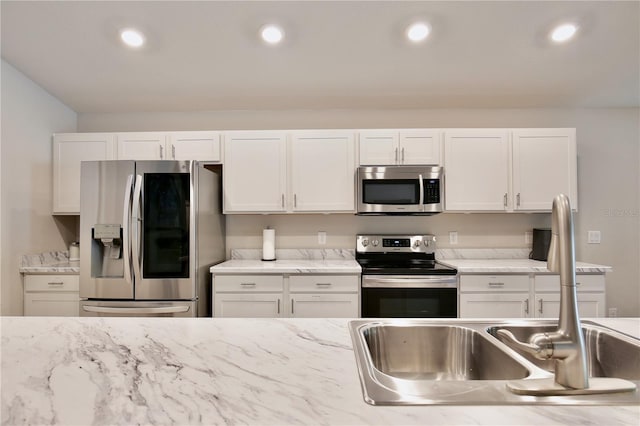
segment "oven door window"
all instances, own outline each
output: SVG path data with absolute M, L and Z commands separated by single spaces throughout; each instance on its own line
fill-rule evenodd
M 457 288 L 445 288 L 439 289 L 427 288 L 362 288 L 362 317 L 393 318 L 457 318 Z
M 404 205 L 419 204 L 420 196 L 420 189 L 418 179 L 406 179 L 378 180 L 372 179 L 362 181 L 362 202 L 366 204 L 393 205 Z

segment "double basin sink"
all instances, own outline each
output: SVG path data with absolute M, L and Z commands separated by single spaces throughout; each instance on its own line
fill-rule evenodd
M 553 396 L 529 396 L 512 393 L 505 385 L 511 380 L 553 378 L 555 360 L 540 360 L 499 339 L 496 331 L 503 329 L 510 331 L 519 341 L 526 341 L 533 333 L 554 331 L 558 322 L 551 320 L 508 322 L 457 321 L 453 323 L 440 320 L 395 319 L 391 320 L 351 320 L 349 327 L 354 346 L 365 401 L 374 405 L 410 405 L 443 404 L 477 405 L 492 404 L 536 404 L 563 405 L 584 404 L 599 405 L 640 404 L 640 391 L 587 395 Z M 585 341 L 589 376 L 627 379 L 640 388 L 640 340 L 584 320 L 582 325 Z

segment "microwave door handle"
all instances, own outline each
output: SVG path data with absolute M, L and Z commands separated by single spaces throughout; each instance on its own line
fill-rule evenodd
M 419 204 L 419 209 L 420 211 L 424 211 L 424 187 L 423 178 L 422 174 L 419 174 L 419 187 L 420 191 Z
M 135 278 L 137 282 L 141 282 L 141 276 L 140 243 L 140 228 L 142 220 L 140 217 L 140 210 L 142 186 L 142 175 L 136 175 L 134 190 L 132 212 L 132 217 L 133 225 L 131 234 L 132 244 L 132 253 Z
M 126 282 L 130 284 L 132 283 L 131 268 L 131 234 L 130 236 L 131 228 L 131 201 L 133 182 L 133 175 L 128 175 L 124 196 L 123 221 L 123 252 L 124 274 Z

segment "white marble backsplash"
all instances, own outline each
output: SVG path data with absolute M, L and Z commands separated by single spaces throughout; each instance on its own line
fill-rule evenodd
M 275 249 L 276 259 L 285 260 L 351 260 L 355 258 L 355 249 Z M 262 257 L 262 249 L 231 249 L 231 259 L 236 260 L 260 260 Z
M 529 248 L 454 248 L 456 249 L 447 248 L 443 249 L 436 249 L 435 255 L 437 259 L 528 259 L 531 249 Z

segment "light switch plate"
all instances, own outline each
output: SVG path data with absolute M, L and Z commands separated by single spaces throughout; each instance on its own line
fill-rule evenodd
M 449 240 L 450 244 L 458 244 L 458 235 L 457 231 L 452 231 L 450 232 L 449 233 Z
M 319 231 L 318 234 L 318 244 L 322 245 L 326 244 L 326 232 L 324 231 Z
M 601 235 L 600 231 L 588 231 L 588 244 L 600 244 L 601 240 Z

